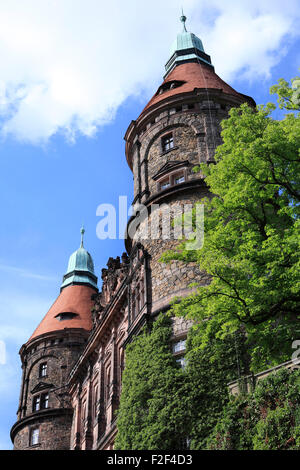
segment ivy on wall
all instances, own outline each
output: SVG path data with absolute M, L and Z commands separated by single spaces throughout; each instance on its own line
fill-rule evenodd
M 224 410 L 223 416 L 208 440 L 208 448 L 215 450 L 300 450 L 300 370 L 291 371 L 286 369 L 282 369 L 260 381 L 253 392 L 249 394 L 231 398 Z
M 189 444 L 192 449 L 205 448 L 207 437 L 217 423 L 229 399 L 227 382 L 236 378 L 238 372 L 237 349 L 241 347 L 243 336 L 237 335 L 229 340 L 213 340 L 204 348 L 198 348 L 198 335 L 196 329 L 191 329 L 188 336 L 186 357 L 187 365 L 184 371 L 177 365 L 173 355 L 170 342 L 172 334 L 171 321 L 170 317 L 161 314 L 153 324 L 151 332 L 144 331 L 126 348 L 126 365 L 123 375 L 121 397 L 117 420 L 118 432 L 114 448 L 126 450 L 157 449 L 164 450 L 185 448 Z

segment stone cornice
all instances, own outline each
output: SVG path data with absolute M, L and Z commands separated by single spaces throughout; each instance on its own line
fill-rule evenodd
M 42 419 L 62 415 L 73 415 L 73 408 L 58 408 L 54 409 L 48 408 L 50 409 L 41 410 L 38 412 L 33 413 L 21 419 L 14 424 L 11 429 L 10 436 L 13 443 L 14 441 L 15 435 L 25 426 L 33 424 Z

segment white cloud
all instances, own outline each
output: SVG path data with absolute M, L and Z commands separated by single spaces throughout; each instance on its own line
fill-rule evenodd
M 17 139 L 37 144 L 44 142 L 59 131 L 73 141 L 79 133 L 91 137 L 100 126 L 112 120 L 118 108 L 128 96 L 151 95 L 163 74 L 163 66 L 167 59 L 170 44 L 181 27 L 177 20 L 182 2 L 189 17 L 188 27 L 202 37 L 206 50 L 212 57 L 218 74 L 228 80 L 239 72 L 250 78 L 266 77 L 285 52 L 283 38 L 294 38 L 298 32 L 300 9 L 298 0 L 289 0 L 282 8 L 282 0 L 244 0 L 240 2 L 233 0 L 185 0 L 171 0 L 143 2 L 137 0 L 102 2 L 95 0 L 12 0 L 0 3 L 0 119 L 3 137 L 10 134 Z

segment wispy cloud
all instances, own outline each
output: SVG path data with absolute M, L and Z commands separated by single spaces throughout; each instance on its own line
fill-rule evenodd
M 188 27 L 202 37 L 207 52 L 212 56 L 217 72 L 226 79 L 231 79 L 238 74 L 251 79 L 258 80 L 269 75 L 272 67 L 278 63 L 286 53 L 288 46 L 299 34 L 300 5 L 298 0 L 289 0 L 282 6 L 282 0 L 244 0 L 240 2 L 233 0 L 171 0 L 144 2 L 136 0 L 104 2 L 97 0 L 64 0 L 47 2 L 38 0 L 11 0 L 0 4 L 0 60 L 2 65 L 0 76 L 0 130 L 3 137 L 10 135 L 17 139 L 37 144 L 46 141 L 56 133 L 62 133 L 70 140 L 75 140 L 77 135 L 93 136 L 99 127 L 113 119 L 118 108 L 129 96 L 150 95 L 163 74 L 163 64 L 167 61 L 170 43 L 181 28 L 178 19 L 182 3 L 189 18 Z
M 4 271 L 18 275 L 25 278 L 34 279 L 44 281 L 57 281 L 57 277 L 53 276 L 44 275 L 29 271 L 29 270 L 13 266 L 6 265 L 4 264 L 0 264 L 0 271 Z

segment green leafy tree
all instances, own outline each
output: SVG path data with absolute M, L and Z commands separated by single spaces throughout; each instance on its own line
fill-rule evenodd
M 228 119 L 222 122 L 223 145 L 218 147 L 215 155 L 216 165 L 201 165 L 201 170 L 206 176 L 206 182 L 214 197 L 200 201 L 205 205 L 205 236 L 203 249 L 195 251 L 189 250 L 189 242 L 184 243 L 176 252 L 168 252 L 161 259 L 165 262 L 175 259 L 195 262 L 212 277 L 210 284 L 199 288 L 197 293 L 175 304 L 172 310 L 176 315 L 185 316 L 203 324 L 199 331 L 203 348 L 211 339 L 211 331 L 217 332 L 217 337 L 224 338 L 243 327 L 247 338 L 252 370 L 258 370 L 290 358 L 292 353 L 292 342 L 299 336 L 300 264 L 299 260 L 300 226 L 299 214 L 300 208 L 300 118 L 295 103 L 288 108 L 294 110 L 278 122 L 269 116 L 276 106 L 272 104 L 258 107 L 256 111 L 246 104 L 238 108 L 233 108 Z M 286 82 L 280 81 L 278 86 L 272 89 L 279 94 L 281 105 L 291 98 L 293 90 Z
M 283 79 L 279 80 L 277 85 L 275 85 L 270 89 L 271 94 L 277 94 L 278 96 L 279 105 L 280 109 L 299 110 L 300 106 L 300 77 L 296 77 L 291 80 L 291 86 L 287 81 Z

